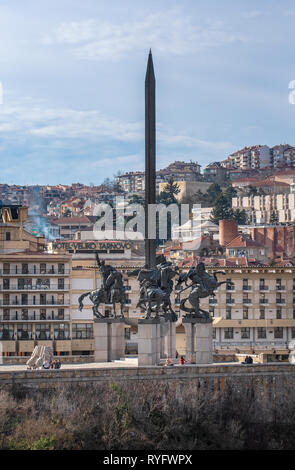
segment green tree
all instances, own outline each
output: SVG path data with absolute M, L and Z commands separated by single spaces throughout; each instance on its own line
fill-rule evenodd
M 211 184 L 207 190 L 206 198 L 210 204 L 214 204 L 218 197 L 222 194 L 222 190 L 219 184 L 215 183 Z
M 239 225 L 246 225 L 248 222 L 248 218 L 247 214 L 245 210 L 235 209 L 234 212 L 233 216 L 235 220 L 236 220 Z
M 214 223 L 218 225 L 219 221 L 219 220 L 232 219 L 233 219 L 234 213 L 234 212 L 231 206 L 231 199 L 230 199 L 223 194 L 219 196 L 215 202 L 215 204 L 211 214 L 210 220 Z
M 175 203 L 179 204 L 176 198 L 177 194 L 179 194 L 180 190 L 179 185 L 175 182 L 174 182 L 173 178 L 170 178 L 165 186 L 163 191 L 161 192 L 157 198 L 157 202 L 160 203 L 167 205 Z

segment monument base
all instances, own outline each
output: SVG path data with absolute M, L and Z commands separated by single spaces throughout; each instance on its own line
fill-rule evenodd
M 185 329 L 186 341 L 186 358 L 189 362 L 193 363 L 202 364 L 209 364 L 213 362 L 213 329 L 212 325 L 213 321 L 211 318 L 196 318 L 187 316 L 182 319 L 182 323 Z
M 122 318 L 104 318 L 100 319 L 94 319 L 94 330 L 95 350 L 94 352 L 95 362 L 109 362 L 113 360 L 119 359 L 125 355 L 125 320 Z
M 161 348 L 160 341 L 161 343 L 161 322 L 160 318 L 154 318 L 150 319 L 138 319 L 138 366 L 144 366 L 155 365 L 159 362 L 160 358 Z

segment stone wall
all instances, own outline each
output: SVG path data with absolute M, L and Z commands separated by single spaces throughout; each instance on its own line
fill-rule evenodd
M 101 368 L 89 368 L 57 370 L 43 370 L 5 371 L 5 365 L 0 371 L 0 385 L 22 384 L 24 386 L 35 388 L 51 388 L 63 383 L 86 382 L 113 382 L 131 380 L 156 382 L 161 381 L 173 381 L 178 384 L 185 386 L 195 381 L 201 386 L 205 385 L 212 387 L 217 390 L 221 390 L 227 382 L 239 387 L 247 386 L 247 383 L 253 383 L 265 390 L 277 383 L 281 385 L 287 382 L 295 386 L 295 365 L 287 363 L 278 363 L 243 365 L 236 363 L 231 364 L 216 364 L 200 366 L 196 365 L 190 365 L 166 367 L 152 366 L 147 367 Z

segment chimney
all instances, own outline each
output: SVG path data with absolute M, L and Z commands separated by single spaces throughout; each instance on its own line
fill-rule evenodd
M 238 225 L 236 220 L 228 219 L 224 220 L 220 220 L 219 223 L 219 243 L 221 246 L 225 246 L 235 238 L 238 236 Z

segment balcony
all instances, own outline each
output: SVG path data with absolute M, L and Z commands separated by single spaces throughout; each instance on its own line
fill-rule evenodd
M 280 285 L 276 285 L 276 290 L 279 291 L 284 291 L 285 290 L 285 286 Z
M 286 304 L 285 299 L 276 299 L 276 303 L 279 304 L 285 304 L 285 302 Z
M 259 302 L 261 304 L 268 304 L 268 299 L 260 299 Z
M 235 304 L 235 300 L 233 299 L 226 299 L 226 304 Z
M 54 315 L 46 316 L 38 314 L 34 315 L 33 314 L 23 315 L 20 312 L 19 316 L 14 314 L 2 316 L 4 315 L 0 315 L 0 321 L 3 322 L 20 321 L 18 322 L 37 321 L 44 321 L 48 322 L 57 321 L 70 321 L 70 316 L 69 314 L 59 315 L 58 314 Z
M 252 300 L 250 299 L 243 299 L 243 304 L 249 304 L 247 305 L 252 304 Z
M 15 284 L 7 286 L 0 286 L 0 290 L 3 291 L 29 291 L 44 290 L 48 291 L 65 290 L 69 290 L 69 284 L 60 285 L 56 284 L 48 286 L 42 285 L 23 286 L 19 286 Z
M 34 269 L 23 270 L 14 268 L 10 268 L 10 271 L 6 270 L 0 269 L 0 275 L 3 276 L 25 276 L 32 275 L 57 276 L 67 276 L 71 273 L 69 269 L 65 269 L 61 271 L 57 269 L 52 270 L 51 268 L 46 270 L 38 268 Z
M 260 285 L 259 288 L 260 291 L 265 291 L 269 290 L 269 286 L 264 285 Z
M 209 298 L 209 304 L 217 304 L 217 299 L 213 298 Z
M 13 300 L 9 300 L 11 301 L 3 300 L 5 301 L 0 300 L 0 306 L 11 307 L 17 306 L 22 307 L 22 306 L 29 307 L 34 307 L 59 306 L 57 307 L 65 306 L 69 306 L 70 304 L 69 300 L 65 300 L 61 301 L 56 300 L 52 301 L 53 300 L 47 301 L 39 301 L 39 303 L 36 299 L 35 303 L 32 299 L 27 300 L 29 301 Z M 126 303 L 131 303 L 131 301 L 130 301 Z
M 252 290 L 252 286 L 247 285 L 243 285 L 243 291 L 248 291 Z

